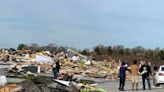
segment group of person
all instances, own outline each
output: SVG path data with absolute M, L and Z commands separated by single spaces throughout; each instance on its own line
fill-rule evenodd
M 129 67 L 128 68 L 126 62 L 122 62 L 122 64 L 119 70 L 119 79 L 120 77 L 119 85 L 119 89 L 120 91 L 124 91 L 124 89 L 126 78 L 126 71 L 129 71 L 131 74 L 132 86 L 132 90 L 138 90 L 138 87 L 139 75 L 143 76 L 142 77 L 143 90 L 145 90 L 145 82 L 147 79 L 148 85 L 149 90 L 151 90 L 150 76 L 152 73 L 152 71 L 150 65 L 145 62 L 147 61 L 141 61 L 143 62 L 139 65 L 137 64 L 137 60 L 134 60 L 133 63 L 134 64 Z
M 133 62 L 133 66 L 132 64 L 129 68 L 127 62 L 122 62 L 121 66 L 119 70 L 119 79 L 120 77 L 119 85 L 119 89 L 120 91 L 124 91 L 124 89 L 126 78 L 126 71 L 129 71 L 131 74 L 132 86 L 132 90 L 138 90 L 138 87 L 139 75 L 143 76 L 142 77 L 143 90 L 145 90 L 145 82 L 147 79 L 148 85 L 149 90 L 151 90 L 150 76 L 152 73 L 152 71 L 150 65 L 145 62 L 147 61 L 143 61 L 140 65 L 137 64 L 137 60 L 134 60 Z M 58 76 L 60 68 L 59 60 L 57 61 L 56 62 L 52 64 L 53 77 L 55 80 Z

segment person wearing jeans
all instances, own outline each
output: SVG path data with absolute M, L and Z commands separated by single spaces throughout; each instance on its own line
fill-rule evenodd
M 122 65 L 119 70 L 119 78 L 120 76 L 119 89 L 120 91 L 124 91 L 125 82 L 126 78 L 126 71 L 128 70 L 126 66 L 125 68 L 125 62 L 122 62 Z
M 148 84 L 149 90 L 151 90 L 151 85 L 149 76 L 146 76 L 142 77 L 143 86 L 143 90 L 145 90 L 145 80 L 147 80 Z
M 145 90 L 145 80 L 147 80 L 148 84 L 149 90 L 151 90 L 150 77 L 149 77 L 151 74 L 151 67 L 150 69 L 149 65 L 147 65 L 145 61 L 143 61 L 143 65 L 141 67 L 139 71 L 142 75 L 142 80 L 143 86 L 143 90 Z
M 53 73 L 53 78 L 56 79 L 57 78 L 59 74 L 60 68 L 59 60 L 57 61 L 55 62 L 57 63 L 53 63 L 53 71 L 52 69 Z

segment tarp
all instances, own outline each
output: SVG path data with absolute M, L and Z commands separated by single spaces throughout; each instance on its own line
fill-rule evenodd
M 54 61 L 54 59 L 48 56 L 42 55 L 36 55 L 36 62 L 38 63 L 42 62 L 47 63 L 53 63 Z
M 87 57 L 81 54 L 80 54 L 77 52 L 71 49 L 68 49 L 67 52 L 68 56 L 71 58 L 77 54 L 78 54 L 78 55 L 81 61 L 82 60 L 87 60 Z

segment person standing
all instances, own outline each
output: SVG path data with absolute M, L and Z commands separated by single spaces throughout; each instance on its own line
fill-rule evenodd
M 151 67 L 150 69 L 149 65 L 147 65 L 145 61 L 143 61 L 143 65 L 141 67 L 139 71 L 140 72 L 142 76 L 143 90 L 145 90 L 145 80 L 147 80 L 148 84 L 149 90 L 151 90 L 150 77 L 149 77 L 151 74 Z
M 125 68 L 125 62 L 122 62 L 122 64 L 119 70 L 119 78 L 120 76 L 119 89 L 120 91 L 124 91 L 124 87 L 126 78 L 126 71 L 128 70 L 126 66 Z
M 125 62 L 125 66 L 128 67 L 129 67 L 128 60 L 126 57 Z
M 143 61 L 140 61 L 139 68 L 140 69 L 143 64 Z
M 130 68 L 131 73 L 132 85 L 132 90 L 134 90 L 134 87 L 137 91 L 138 89 L 138 79 L 139 81 L 138 77 L 139 67 L 137 64 L 137 60 L 134 60 L 133 62 L 133 66 L 132 64 Z
M 153 66 L 153 75 L 155 75 L 155 74 L 158 70 L 158 68 L 156 64 L 154 65 Z
M 59 74 L 60 68 L 59 60 L 57 61 L 55 62 L 57 63 L 53 63 L 53 78 L 56 79 L 57 78 Z
M 153 72 L 153 66 L 150 61 L 149 63 L 148 61 L 148 66 L 149 66 L 152 72 Z

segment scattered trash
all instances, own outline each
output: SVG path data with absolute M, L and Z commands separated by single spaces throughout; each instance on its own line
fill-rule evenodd
M 6 63 L 8 63 L 13 66 L 8 69 L 8 76 L 12 74 L 15 74 L 12 76 L 16 77 L 23 78 L 27 79 L 26 84 L 25 82 L 21 83 L 23 89 L 30 92 L 41 92 L 41 90 L 47 90 L 44 92 L 54 92 L 53 90 L 55 90 L 55 92 L 106 92 L 105 90 L 95 87 L 99 84 L 91 80 L 80 79 L 85 77 L 100 78 L 106 79 L 117 80 L 118 78 L 118 70 L 119 65 L 116 61 L 112 61 L 110 62 L 106 60 L 100 62 L 98 61 L 92 60 L 92 58 L 83 55 L 73 50 L 69 49 L 68 48 L 67 53 L 61 52 L 54 54 L 48 51 L 41 51 L 36 53 L 32 53 L 31 54 L 29 50 L 21 50 L 13 52 L 14 54 L 5 51 L 1 53 L 0 54 L 0 58 L 5 58 L 5 60 L 11 60 Z M 52 64 L 57 61 L 59 61 L 61 67 L 58 78 L 54 80 L 52 78 Z M 36 89 L 36 90 L 24 88 L 30 85 L 31 88 L 32 84 Z M 48 77 L 49 78 L 42 77 L 39 75 L 43 75 Z M 7 55 L 9 57 L 6 57 L 6 53 Z M 3 64 L 7 62 L 2 62 Z M 43 80 L 47 80 L 46 82 Z M 11 59 L 6 59 L 9 58 Z

